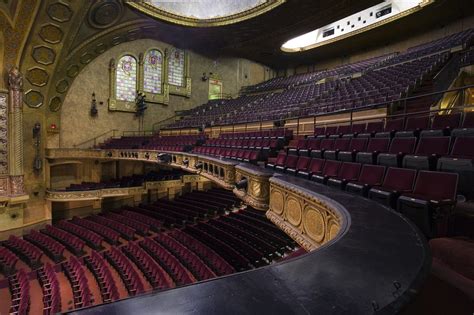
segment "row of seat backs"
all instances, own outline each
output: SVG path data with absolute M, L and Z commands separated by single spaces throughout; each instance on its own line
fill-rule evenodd
M 461 128 L 474 128 L 474 112 L 466 112 L 463 117 L 462 113 L 458 112 L 453 114 L 443 115 L 435 115 L 432 117 L 427 115 L 423 116 L 416 116 L 405 118 L 386 119 L 385 125 L 383 121 L 363 123 L 358 123 L 350 125 L 329 126 L 317 127 L 314 130 L 314 136 L 327 136 L 336 135 L 341 136 L 347 134 L 359 134 L 363 133 L 374 134 L 380 132 L 409 131 L 424 130 L 428 129 L 439 130 Z
M 282 155 L 279 155 L 275 164 L 279 166 L 296 169 L 298 171 L 306 170 L 313 174 L 320 173 L 325 176 L 338 178 L 350 181 L 356 181 L 375 186 L 381 186 L 385 188 L 402 192 L 412 191 L 434 200 L 450 199 L 454 200 L 456 196 L 458 178 L 458 174 L 445 172 L 419 171 L 417 176 L 417 171 L 413 169 L 409 169 L 390 167 L 386 170 L 385 166 L 336 161 L 305 157 L 300 157 L 288 155 L 286 159 L 282 162 Z M 417 179 L 415 184 L 415 177 Z
M 426 137 L 422 138 L 418 141 L 416 137 L 398 138 L 349 138 L 327 139 L 320 139 L 316 138 L 299 140 L 292 140 L 289 145 L 289 153 L 293 148 L 293 153 L 296 150 L 327 150 L 357 152 L 372 152 L 396 154 L 402 153 L 405 154 L 430 155 L 448 156 L 460 158 L 474 159 L 474 137 L 456 137 L 453 142 L 452 137 L 443 136 L 441 137 Z
M 293 134 L 293 130 L 289 129 L 277 129 L 273 130 L 267 130 L 251 132 L 226 133 L 220 134 L 219 138 L 222 139 L 237 139 L 252 138 L 285 137 L 291 137 Z

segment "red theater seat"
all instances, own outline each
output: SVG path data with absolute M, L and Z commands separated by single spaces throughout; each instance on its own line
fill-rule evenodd
M 416 176 L 416 170 L 396 168 L 388 168 L 383 184 L 380 186 L 375 187 L 369 190 L 368 197 L 378 202 L 395 209 L 396 207 L 396 202 L 401 193 L 412 192 Z
M 363 165 L 359 177 L 356 181 L 349 182 L 345 187 L 345 190 L 353 193 L 361 195 L 366 197 L 370 189 L 375 186 L 380 186 L 382 185 L 385 173 L 385 166 L 380 166 L 367 164 Z

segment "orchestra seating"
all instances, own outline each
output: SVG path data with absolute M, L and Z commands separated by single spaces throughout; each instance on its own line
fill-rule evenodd
M 207 191 L 196 191 L 179 196 L 174 200 L 162 200 L 134 207 L 130 206 L 82 218 L 75 217 L 70 220 L 62 220 L 46 226 L 40 231 L 33 230 L 22 238 L 12 236 L 0 246 L 0 270 L 8 279 L 13 298 L 10 303 L 12 313 L 25 314 L 30 306 L 31 294 L 38 294 L 29 290 L 31 281 L 38 281 L 42 291 L 42 310 L 45 315 L 102 303 L 112 302 L 124 297 L 119 291 L 121 285 L 131 297 L 151 290 L 162 290 L 210 279 L 270 264 L 283 258 L 297 249 L 296 243 L 269 221 L 263 213 L 248 207 L 242 211 L 241 201 L 232 192 L 219 188 L 213 188 Z M 64 286 L 70 286 L 73 300 L 67 306 L 62 304 L 65 290 Z M 36 276 L 30 276 L 18 262 L 27 263 Z M 49 263 L 41 259 L 44 254 L 52 259 Z M 60 280 L 63 271 L 67 282 Z M 98 293 L 93 293 L 94 287 L 98 288 Z M 178 225 L 184 228 L 173 228 Z

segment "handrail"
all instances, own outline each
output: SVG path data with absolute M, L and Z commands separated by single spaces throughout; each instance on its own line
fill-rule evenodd
M 98 145 L 97 144 L 97 140 L 100 138 L 110 134 L 111 132 L 112 134 L 111 138 L 112 137 L 116 137 L 116 132 L 120 131 L 117 129 L 113 129 L 87 140 L 82 142 L 78 144 L 73 145 L 74 149 L 75 148 L 81 147 L 88 143 L 93 142 L 93 145 L 91 146 L 87 146 L 85 147 L 90 147 Z M 109 138 L 111 137 L 106 137 Z
M 122 132 L 122 136 L 126 137 L 127 136 L 131 137 L 138 136 L 152 136 L 154 133 L 155 132 L 151 130 L 145 131 L 146 130 L 141 131 L 137 131 L 131 130 L 133 131 L 124 131 Z

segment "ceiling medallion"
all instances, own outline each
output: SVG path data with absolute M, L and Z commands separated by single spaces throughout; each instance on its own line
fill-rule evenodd
M 138 1 L 130 0 L 123 1 L 131 7 L 154 18 L 184 26 L 199 27 L 211 27 L 227 25 L 243 21 L 258 16 L 271 10 L 286 2 L 286 0 L 229 0 L 217 2 L 213 0 L 199 0 L 188 3 L 177 1 L 153 0 Z M 208 9 L 212 7 L 212 10 Z

